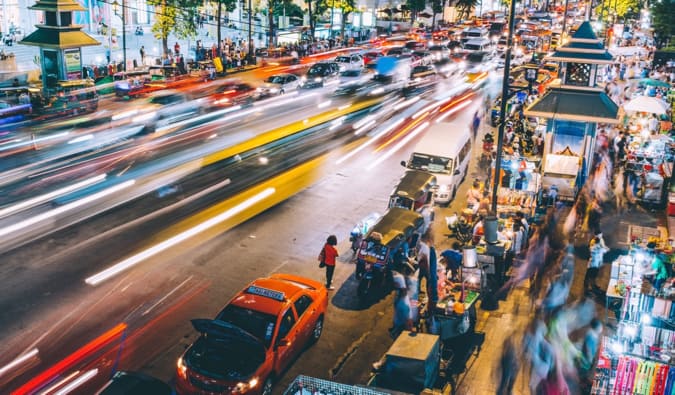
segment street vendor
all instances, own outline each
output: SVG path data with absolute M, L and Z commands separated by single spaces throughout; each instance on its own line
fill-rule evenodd
M 447 279 L 450 281 L 458 281 L 460 268 L 461 268 L 463 256 L 461 250 L 461 246 L 459 242 L 454 242 L 451 249 L 444 250 L 441 254 L 442 264 L 446 266 L 447 272 Z
M 655 252 L 654 249 L 657 243 L 651 242 L 647 244 L 648 251 L 652 257 L 651 266 L 651 271 L 645 273 L 644 275 L 653 276 L 652 285 L 658 292 L 669 277 L 667 267 L 663 256 Z

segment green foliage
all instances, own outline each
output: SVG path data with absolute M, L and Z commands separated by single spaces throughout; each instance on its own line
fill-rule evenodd
M 164 53 L 169 53 L 167 43 L 168 35 L 172 33 L 181 38 L 195 37 L 197 32 L 196 25 L 196 19 L 197 7 L 201 5 L 203 1 L 197 0 L 148 0 L 148 4 L 155 6 L 155 21 L 151 30 L 156 38 L 162 40 Z
M 596 14 L 599 15 L 603 12 L 603 4 L 604 4 L 604 12 L 603 19 L 604 21 L 611 20 L 610 15 L 613 15 L 615 11 L 618 18 L 623 18 L 626 14 L 635 14 L 639 10 L 640 6 L 640 0 L 605 0 L 605 4 L 601 2 L 595 9 Z
M 653 2 L 651 10 L 652 16 L 652 25 L 656 36 L 656 40 L 659 47 L 668 41 L 671 37 L 675 36 L 675 0 L 657 0 Z
M 294 3 L 288 3 L 284 5 L 283 4 L 278 7 L 274 10 L 276 16 L 283 16 L 284 14 L 289 17 L 296 17 L 303 18 L 304 13 L 301 7 Z
M 457 0 L 455 6 L 459 11 L 459 19 L 463 19 L 468 18 L 471 14 L 471 10 L 481 2 L 478 0 Z
M 407 3 L 408 9 L 412 12 L 410 13 L 416 14 L 416 13 L 424 10 L 426 6 L 426 1 L 424 0 L 407 0 L 406 5 Z
M 442 13 L 443 11 L 443 5 L 441 1 L 442 0 L 433 0 L 431 1 L 432 11 L 434 13 Z

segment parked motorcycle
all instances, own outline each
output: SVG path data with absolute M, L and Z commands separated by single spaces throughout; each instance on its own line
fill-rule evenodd
M 446 218 L 446 222 L 447 226 L 451 233 L 451 237 L 456 238 L 460 243 L 464 244 L 470 242 L 473 238 L 473 227 L 474 225 L 470 219 L 465 214 L 459 215 L 456 213 Z
M 381 216 L 379 213 L 374 212 L 369 214 L 356 224 L 350 233 L 349 240 L 351 244 L 351 248 L 354 254 L 355 254 L 361 246 L 361 243 L 364 237 Z

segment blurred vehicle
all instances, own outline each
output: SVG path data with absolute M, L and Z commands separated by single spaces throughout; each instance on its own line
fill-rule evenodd
M 456 74 L 461 71 L 458 63 L 451 60 L 447 58 L 445 58 L 438 61 L 433 64 L 435 68 L 439 75 L 443 76 L 444 78 L 448 78 Z
M 506 50 L 507 46 L 507 38 L 505 37 L 500 37 L 497 42 L 497 46 L 496 47 L 497 51 L 502 52 Z
M 462 45 L 461 41 L 455 40 L 451 40 L 453 41 L 449 41 L 446 46 L 450 51 L 454 51 L 454 52 L 458 51 L 462 49 Z
M 511 53 L 511 61 L 510 66 L 513 67 L 522 65 L 524 62 L 524 56 L 520 55 L 520 56 L 516 53 Z M 500 54 L 497 58 L 496 63 L 496 68 L 499 69 L 503 69 L 505 66 L 506 52 Z
M 285 274 L 274 274 L 269 277 L 257 279 L 236 295 L 214 319 L 192 319 L 193 327 L 200 333 L 199 337 L 184 353 L 177 362 L 176 390 L 178 394 L 256 394 L 271 395 L 274 380 L 279 377 L 308 345 L 319 340 L 322 333 L 328 299 L 326 287 L 319 282 L 298 276 Z
M 339 66 L 336 62 L 326 61 L 322 61 L 314 64 L 310 67 L 305 76 L 302 77 L 301 87 L 306 89 L 319 87 L 323 87 L 328 82 L 337 80 L 340 70 Z
M 409 54 L 411 51 L 408 49 L 404 47 L 392 47 L 387 50 L 386 55 L 387 56 L 400 56 L 405 54 Z
M 165 90 L 167 91 L 158 92 L 148 99 L 145 104 L 139 104 L 135 106 L 138 115 L 133 118 L 131 122 L 143 124 L 148 132 L 153 132 L 157 126 L 165 126 L 171 123 L 186 119 L 191 116 L 200 113 L 203 109 L 201 105 L 201 101 L 193 100 L 184 93 L 176 90 Z
M 410 77 L 413 81 L 417 82 L 426 81 L 436 81 L 438 77 L 438 73 L 433 65 L 419 65 L 412 68 Z
M 379 82 L 388 83 L 408 82 L 412 68 L 412 61 L 408 58 L 400 58 L 392 56 L 379 58 L 376 67 L 376 72 L 374 79 Z
M 462 32 L 460 41 L 464 44 L 470 40 L 481 39 L 489 39 L 489 33 L 488 29 L 480 27 L 471 27 Z
M 492 50 L 492 43 L 489 39 L 485 38 L 480 38 L 478 39 L 472 39 L 465 42 L 463 48 L 465 51 L 474 52 L 483 52 Z
M 348 55 L 340 55 L 335 58 L 335 62 L 339 65 L 340 71 L 353 70 L 360 69 L 365 66 L 364 59 L 360 55 L 356 54 L 352 54 Z
M 439 61 L 443 59 L 447 59 L 448 58 L 450 54 L 450 50 L 445 46 L 443 45 L 437 44 L 435 45 L 429 46 L 428 50 L 429 52 L 432 56 L 434 60 L 435 61 Z
M 293 74 L 287 73 L 285 74 L 279 74 L 273 75 L 267 78 L 262 86 L 256 88 L 256 93 L 258 97 L 265 97 L 275 95 L 280 95 L 297 89 L 300 84 L 300 78 Z
M 405 43 L 404 47 L 410 51 L 421 50 L 425 48 L 425 44 L 422 42 L 414 40 L 410 40 Z
M 0 125 L 8 124 L 22 121 L 29 117 L 33 112 L 34 107 L 38 108 L 42 106 L 43 102 L 42 93 L 40 89 L 31 87 L 20 87 L 0 88 Z
M 121 97 L 133 97 L 141 94 L 144 90 L 145 84 L 151 81 L 151 76 L 148 68 L 141 70 L 136 70 L 124 72 L 118 72 L 113 75 L 114 89 L 116 96 Z
M 169 385 L 159 379 L 137 372 L 117 371 L 112 378 L 103 388 L 96 393 L 96 395 L 145 395 L 149 394 L 158 395 L 170 395 L 174 393 Z
M 36 111 L 40 119 L 44 120 L 59 117 L 82 114 L 96 111 L 98 107 L 99 96 L 92 80 L 78 80 L 58 81 L 56 84 L 56 95 L 45 105 Z
M 342 85 L 357 82 L 364 82 L 372 79 L 373 73 L 366 69 L 355 69 L 353 70 L 349 70 L 341 72 L 339 77 L 340 85 Z
M 429 65 L 434 62 L 434 57 L 429 51 L 423 50 L 417 50 L 412 53 L 412 55 L 415 63 L 422 65 Z
M 368 51 L 362 55 L 364 62 L 365 65 L 367 65 L 377 61 L 377 59 L 385 55 L 383 52 L 379 51 Z
M 236 79 L 226 80 L 226 81 L 215 89 L 217 90 L 209 97 L 211 106 L 218 107 L 226 107 L 234 105 L 250 104 L 256 97 L 257 91 L 251 84 Z

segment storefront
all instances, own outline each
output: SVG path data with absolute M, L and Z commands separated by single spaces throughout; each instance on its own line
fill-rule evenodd
M 508 156 L 504 156 L 501 165 L 500 185 L 497 197 L 497 213 L 500 218 L 506 218 L 514 216 L 517 212 L 522 212 L 529 218 L 533 216 L 538 202 L 537 198 L 541 185 L 541 179 L 539 171 L 540 158 L 529 158 Z

